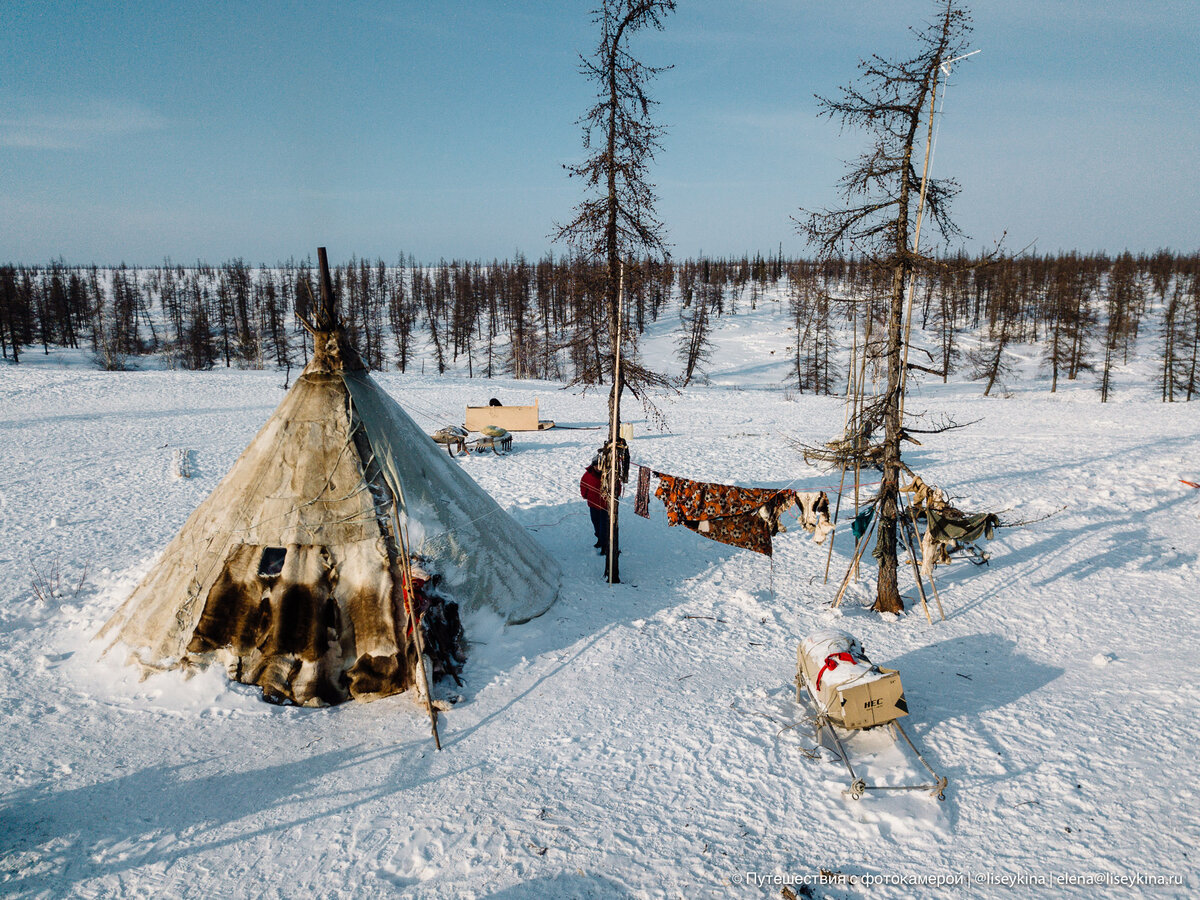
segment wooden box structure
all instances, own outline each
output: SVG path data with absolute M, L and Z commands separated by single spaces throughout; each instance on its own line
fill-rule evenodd
M 476 432 L 482 431 L 485 426 L 491 425 L 503 428 L 511 432 L 544 430 L 554 426 L 554 421 L 540 421 L 539 416 L 538 401 L 535 397 L 533 405 L 513 406 L 466 406 L 465 426 L 469 431 Z

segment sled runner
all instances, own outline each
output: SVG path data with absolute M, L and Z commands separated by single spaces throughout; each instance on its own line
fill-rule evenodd
M 831 629 L 815 633 L 804 640 L 798 649 L 797 686 L 796 701 L 803 702 L 803 692 L 807 692 L 816 710 L 814 733 L 817 744 L 821 746 L 824 733 L 832 738 L 832 748 L 847 769 L 852 782 L 845 792 L 856 801 L 867 791 L 923 790 L 944 801 L 948 778 L 937 775 L 897 720 L 908 713 L 898 672 L 876 666 L 866 657 L 858 640 L 846 632 Z M 890 786 L 869 784 L 856 774 L 838 729 L 851 731 L 887 727 L 894 741 L 901 737 L 933 779 L 932 783 Z

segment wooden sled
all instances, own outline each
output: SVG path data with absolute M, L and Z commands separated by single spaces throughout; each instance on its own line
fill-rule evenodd
M 501 437 L 492 437 L 484 436 L 466 445 L 467 452 L 485 452 L 489 449 L 498 456 L 511 453 L 513 441 L 511 434 L 507 434 Z
M 849 787 L 844 791 L 853 800 L 860 800 L 866 791 L 902 791 L 915 790 L 926 791 L 941 802 L 945 800 L 944 792 L 949 783 L 946 777 L 937 775 L 900 724 L 897 718 L 869 727 L 888 728 L 894 741 L 899 734 L 934 780 L 932 783 L 909 785 L 870 785 L 855 773 L 849 755 L 838 732 L 840 727 L 848 731 L 866 729 L 850 729 L 832 717 L 820 704 L 817 692 L 802 672 L 798 672 L 796 679 L 797 688 L 796 703 L 803 703 L 803 693 L 807 692 L 816 713 L 814 721 L 814 737 L 819 747 L 822 743 L 822 733 L 828 733 L 833 739 L 833 749 L 847 769 L 851 780 Z

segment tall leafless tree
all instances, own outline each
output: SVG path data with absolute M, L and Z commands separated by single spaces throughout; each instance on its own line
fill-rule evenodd
M 583 181 L 588 197 L 576 207 L 574 219 L 558 227 L 553 238 L 567 242 L 589 262 L 602 268 L 601 298 L 608 341 L 607 368 L 610 374 L 610 443 L 619 437 L 620 397 L 625 387 L 642 399 L 648 387 L 665 384 L 667 379 L 641 366 L 631 352 L 622 352 L 618 297 L 620 264 L 642 254 L 667 256 L 663 226 L 655 211 L 657 197 L 647 175 L 665 129 L 650 117 L 655 102 L 646 95 L 647 84 L 664 69 L 648 66 L 630 54 L 626 46 L 631 35 L 646 28 L 661 30 L 664 17 L 675 10 L 675 0 L 605 0 L 593 14 L 601 38 L 591 57 L 581 57 L 581 72 L 596 86 L 596 100 L 581 119 L 586 159 L 567 168 L 570 175 Z M 610 546 L 609 581 L 619 581 L 617 562 L 619 550 L 615 527 L 618 511 L 615 507 L 609 511 L 614 523 L 614 539 Z M 593 382 L 602 379 L 602 373 L 585 373 L 582 380 Z
M 1119 344 L 1123 350 L 1123 362 L 1127 362 L 1130 338 L 1136 337 L 1141 307 L 1144 302 L 1144 289 L 1140 282 L 1135 262 L 1131 254 L 1127 251 L 1118 257 L 1109 273 L 1106 289 L 1106 314 L 1104 353 L 1100 388 L 1101 402 L 1107 402 L 1111 387 L 1111 374 Z
M 913 270 L 936 267 L 936 260 L 914 247 L 914 231 L 922 184 L 920 145 L 926 135 L 921 126 L 931 108 L 944 63 L 962 54 L 971 29 L 968 11 L 953 0 L 940 3 L 937 18 L 915 34 L 919 51 L 911 58 L 894 62 L 875 55 L 859 62 L 860 77 L 836 98 L 818 98 L 822 114 L 838 122 L 844 128 L 862 128 L 873 137 L 871 148 L 850 165 L 841 182 L 842 208 L 808 212 L 800 228 L 823 258 L 859 252 L 876 268 L 890 275 L 883 358 L 887 387 L 866 407 L 869 422 L 883 427 L 881 486 L 877 505 L 878 537 L 874 553 L 880 562 L 875 611 L 900 613 L 904 608 L 897 581 L 897 527 L 902 428 L 903 361 L 903 315 L 906 292 Z M 924 194 L 924 218 L 946 240 L 961 233 L 949 217 L 949 203 L 958 190 L 954 181 L 929 179 Z

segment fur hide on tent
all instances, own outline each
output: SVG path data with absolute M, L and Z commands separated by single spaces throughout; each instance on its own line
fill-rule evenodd
M 97 636 L 127 646 L 133 661 L 151 669 L 187 668 L 221 662 L 234 680 L 261 685 L 265 700 L 321 705 L 398 693 L 416 684 L 418 659 L 402 579 L 404 549 L 438 577 L 438 594 L 468 610 L 489 606 L 510 624 L 540 616 L 556 599 L 561 570 L 553 558 L 417 426 L 368 373 L 327 306 L 313 326 L 314 355 L 300 377 L 212 494 L 195 510 L 155 565 Z

